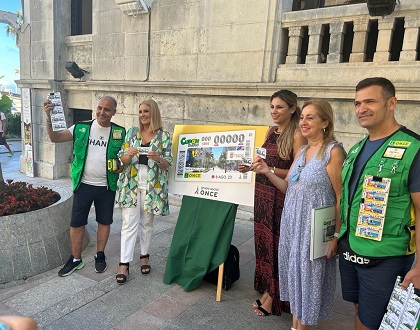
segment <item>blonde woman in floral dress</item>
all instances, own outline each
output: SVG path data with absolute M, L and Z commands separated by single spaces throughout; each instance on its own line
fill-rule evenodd
M 124 169 L 119 178 L 116 196 L 116 205 L 122 208 L 121 254 L 118 273 L 116 277 L 117 284 L 124 284 L 127 280 L 129 269 L 129 264 L 133 259 L 134 250 L 139 224 L 140 226 L 140 258 L 142 274 L 148 274 L 151 269 L 149 262 L 149 247 L 153 231 L 154 215 L 169 215 L 168 190 L 168 169 L 172 162 L 172 147 L 170 133 L 163 129 L 161 115 L 157 103 L 150 99 L 140 103 L 138 116 L 140 128 L 134 126 L 128 130 L 123 146 L 119 154 L 120 160 L 124 165 Z

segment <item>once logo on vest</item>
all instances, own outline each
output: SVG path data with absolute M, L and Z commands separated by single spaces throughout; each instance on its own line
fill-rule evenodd
M 389 146 L 402 147 L 409 147 L 411 143 L 412 142 L 406 141 L 390 141 Z
M 353 255 L 348 252 L 344 252 L 343 254 L 343 258 L 348 261 L 358 264 L 362 265 L 366 265 L 369 264 L 370 260 L 371 259 L 361 257 L 356 255 Z

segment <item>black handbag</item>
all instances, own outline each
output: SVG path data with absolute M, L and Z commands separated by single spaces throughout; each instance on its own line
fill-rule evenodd
M 234 245 L 230 245 L 226 260 L 225 259 L 224 266 L 223 282 L 222 286 L 226 291 L 229 290 L 233 283 L 240 278 L 239 257 L 239 251 Z M 217 285 L 219 268 L 218 266 L 216 269 L 210 272 L 205 275 L 204 280 L 210 283 Z

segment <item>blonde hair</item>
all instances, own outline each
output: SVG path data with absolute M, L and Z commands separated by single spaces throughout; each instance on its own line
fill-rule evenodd
M 334 133 L 334 117 L 333 110 L 329 102 L 323 99 L 312 99 L 305 102 L 302 107 L 302 111 L 307 105 L 313 105 L 316 110 L 318 115 L 322 121 L 327 121 L 328 123 L 327 127 L 323 130 L 323 141 L 322 145 L 318 151 L 316 157 L 318 159 L 322 159 L 325 154 L 327 146 L 332 142 L 336 140 Z M 304 147 L 305 152 L 309 148 L 309 144 Z
M 150 113 L 151 117 L 150 123 L 148 131 L 151 132 L 155 131 L 162 128 L 162 120 L 160 111 L 158 106 L 156 102 L 152 99 L 146 99 L 148 100 L 143 100 L 139 105 L 139 107 L 143 104 L 147 105 L 150 109 Z M 140 130 L 141 132 L 144 128 L 143 124 L 140 121 Z
M 270 103 L 274 98 L 279 98 L 287 104 L 289 108 L 295 107 L 295 111 L 291 115 L 290 121 L 286 127 L 277 138 L 277 152 L 280 158 L 288 161 L 293 153 L 293 145 L 295 133 L 299 126 L 299 120 L 301 111 L 297 104 L 297 95 L 289 90 L 279 90 L 272 95 L 270 99 Z

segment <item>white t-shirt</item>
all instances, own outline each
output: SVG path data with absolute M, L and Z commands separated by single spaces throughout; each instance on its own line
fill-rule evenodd
M 0 112 L 0 132 L 3 132 L 3 121 L 6 120 L 6 117 L 4 113 L 2 112 Z
M 91 127 L 89 138 L 86 160 L 82 177 L 81 182 L 87 184 L 97 186 L 107 186 L 106 153 L 111 127 L 102 127 L 94 120 Z M 74 130 L 74 125 L 68 128 L 72 135 Z

